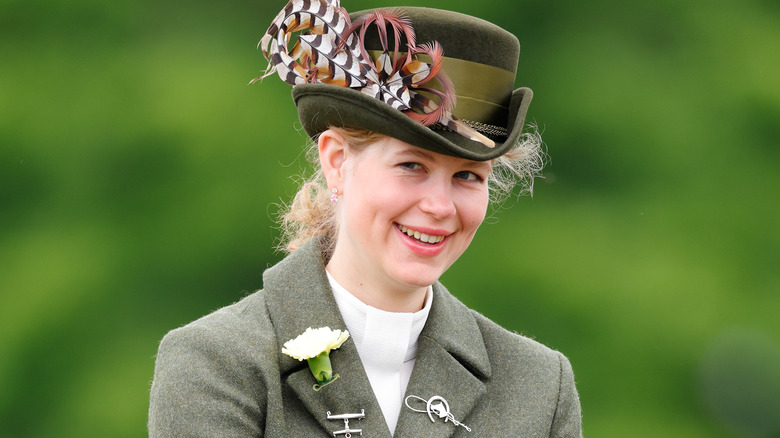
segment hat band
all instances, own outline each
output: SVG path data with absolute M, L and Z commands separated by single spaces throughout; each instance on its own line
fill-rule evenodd
M 458 119 L 469 120 L 475 123 L 503 127 L 508 125 L 509 102 L 514 89 L 515 73 L 493 66 L 445 56 L 442 61 L 442 69 L 452 81 L 457 98 L 457 103 L 452 112 Z M 384 52 L 370 49 L 369 53 L 372 59 L 376 59 Z M 442 90 L 438 83 L 429 82 L 426 86 L 434 89 Z M 420 60 L 431 63 L 431 58 L 423 54 L 418 56 Z M 402 51 L 399 55 L 406 54 Z
M 509 133 L 507 129 L 499 126 L 491 125 L 473 121 L 466 119 L 459 119 L 459 120 L 492 140 L 503 141 L 507 138 Z M 430 126 L 431 129 L 436 129 L 444 131 L 453 131 L 445 125 L 437 123 Z

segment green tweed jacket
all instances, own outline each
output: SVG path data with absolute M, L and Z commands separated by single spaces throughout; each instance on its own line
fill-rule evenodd
M 159 348 L 151 391 L 148 429 L 151 437 L 325 437 L 345 428 L 344 420 L 327 420 L 328 415 L 365 412 L 365 418 L 349 420 L 350 430 L 362 429 L 362 436 L 387 438 L 391 436 L 352 340 L 330 354 L 334 371 L 341 377 L 318 391 L 313 390 L 314 379 L 306 364 L 280 353 L 283 343 L 311 327 L 346 328 L 330 290 L 317 240 L 304 246 L 264 273 L 264 289 L 166 335 Z M 562 354 L 504 329 L 462 304 L 438 283 L 433 286 L 434 300 L 427 322 L 420 336 L 417 360 L 406 392 L 427 399 L 437 394 L 446 400 L 454 418 L 471 428 L 471 433 L 461 426 L 402 407 L 394 437 L 581 437 L 580 406 L 569 362 Z

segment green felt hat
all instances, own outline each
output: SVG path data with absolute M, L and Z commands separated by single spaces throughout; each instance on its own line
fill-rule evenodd
M 525 116 L 532 97 L 532 91 L 525 87 L 514 89 L 520 46 L 516 37 L 500 27 L 481 19 L 455 12 L 426 8 L 404 7 L 395 9 L 410 20 L 415 31 L 417 45 L 438 40 L 444 51 L 442 69 L 452 81 L 457 99 L 452 114 L 496 143 L 492 148 L 450 130 L 438 124 L 427 127 L 384 102 L 354 89 L 326 84 L 299 84 L 294 86 L 292 94 L 300 120 L 306 132 L 313 137 L 331 127 L 361 128 L 391 136 L 405 142 L 435 152 L 480 161 L 490 160 L 504 154 L 515 145 L 522 132 Z M 378 37 L 369 35 L 365 41 L 367 50 L 382 51 Z M 373 11 L 369 10 L 350 14 L 352 21 Z

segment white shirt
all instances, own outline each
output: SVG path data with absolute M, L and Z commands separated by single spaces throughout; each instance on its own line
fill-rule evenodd
M 428 287 L 424 308 L 416 313 L 387 312 L 365 304 L 340 285 L 331 275 L 327 273 L 334 297 L 349 332 L 355 344 L 374 393 L 391 433 L 394 433 L 406 389 L 414 366 L 417 352 L 417 341 L 427 319 L 432 303 L 432 287 Z

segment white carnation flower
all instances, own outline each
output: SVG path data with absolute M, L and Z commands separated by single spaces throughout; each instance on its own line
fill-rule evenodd
M 300 361 L 314 358 L 323 353 L 328 354 L 332 350 L 339 348 L 350 336 L 347 330 L 333 330 L 328 327 L 324 327 L 313 329 L 310 326 L 306 331 L 297 337 L 286 342 L 281 352 Z

